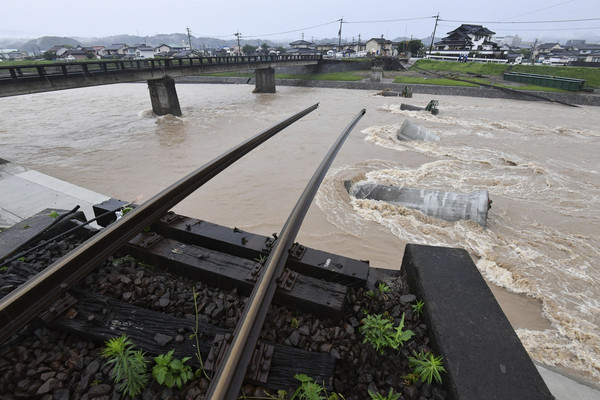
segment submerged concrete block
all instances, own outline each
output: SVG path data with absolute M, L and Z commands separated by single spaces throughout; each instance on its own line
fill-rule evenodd
M 371 70 L 371 79 L 370 77 L 371 82 L 381 82 L 383 75 L 383 68 L 381 67 L 372 67 Z
M 471 220 L 485 227 L 491 202 L 487 190 L 478 190 L 467 194 L 433 190 L 380 185 L 365 181 L 354 183 L 346 180 L 345 185 L 349 194 L 357 198 L 363 199 L 380 200 L 396 205 L 400 205 L 417 210 L 426 215 L 452 222 L 459 220 Z
M 434 141 L 440 141 L 440 138 L 436 135 L 421 127 L 412 122 L 410 119 L 406 119 L 403 124 L 399 130 L 396 135 L 399 140 L 411 140 Z
M 253 93 L 276 93 L 275 77 L 275 73 L 273 68 L 264 68 L 262 69 L 255 69 L 255 75 L 256 79 L 255 86 Z
M 175 86 L 175 81 L 168 77 L 152 80 L 147 80 L 151 99 L 153 111 L 156 115 L 165 115 L 170 114 L 176 116 L 181 116 L 182 114 Z
M 552 395 L 468 253 L 463 249 L 407 244 L 405 250 L 400 273 L 405 277 L 412 293 L 424 302 L 424 313 L 435 355 L 443 355 L 446 372 L 441 374 L 444 385 L 449 392 L 449 398 L 457 400 L 514 399 L 531 399 L 546 400 L 555 399 Z

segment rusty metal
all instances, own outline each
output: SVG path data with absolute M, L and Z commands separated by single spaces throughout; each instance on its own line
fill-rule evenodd
M 268 377 L 274 352 L 274 346 L 260 341 L 256 346 L 252 354 L 251 360 L 247 370 L 245 378 L 256 383 L 267 384 Z M 204 365 L 205 370 L 211 372 L 215 372 L 222 363 L 225 356 L 232 342 L 232 334 L 216 334 L 213 341 L 213 345 L 210 350 Z
M 277 286 L 286 291 L 291 291 L 299 275 L 298 273 L 288 268 L 284 268 L 282 273 L 276 280 Z M 253 282 L 257 282 L 260 275 L 263 269 L 263 265 L 257 263 L 248 273 L 245 279 Z
M 183 216 L 182 216 L 171 211 L 168 211 L 161 219 L 160 217 L 160 222 L 168 225 L 176 221 L 183 219 Z
M 288 257 L 288 252 L 294 241 L 302 222 L 325 175 L 346 138 L 365 112 L 364 108 L 344 130 L 335 142 L 313 175 L 287 220 L 267 260 L 263 271 L 249 298 L 243 314 L 234 332 L 234 338 L 225 358 L 225 362 L 219 367 L 216 375 L 211 381 L 206 398 L 213 400 L 233 400 L 237 399 L 243 380 L 251 358 L 252 351 L 256 344 L 276 287 L 275 280 L 280 276 Z
M 162 236 L 153 232 L 151 232 L 137 245 L 142 248 L 148 249 L 155 245 L 156 243 L 160 242 L 163 238 Z
M 77 303 L 77 299 L 76 299 L 67 292 L 62 298 L 58 299 L 49 306 L 44 312 L 40 313 L 39 318 L 46 323 L 51 321 L 66 311 L 70 308 Z
M 277 234 L 273 232 L 272 237 L 265 238 L 265 243 L 263 248 L 262 251 L 266 253 L 270 253 L 273 247 L 273 246 L 277 239 Z
M 276 279 L 277 286 L 287 291 L 291 291 L 299 275 L 298 273 L 291 270 L 285 267 L 280 277 Z
M 306 251 L 306 247 L 301 245 L 300 244 L 296 242 L 289 251 L 289 256 L 297 260 L 301 260 L 303 256 Z
M 317 103 L 290 117 L 270 128 L 250 138 L 221 155 L 180 180 L 153 197 L 95 235 L 68 255 L 59 260 L 0 300 L 0 343 L 2 343 L 83 278 L 136 235 L 165 214 L 169 210 L 219 173 L 231 165 L 240 158 L 291 124 L 319 107 Z

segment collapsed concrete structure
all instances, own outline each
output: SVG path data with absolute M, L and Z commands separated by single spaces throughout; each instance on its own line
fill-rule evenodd
M 440 138 L 436 135 L 412 122 L 412 121 L 408 119 L 404 121 L 401 127 L 398 131 L 396 135 L 398 140 L 411 140 L 434 141 L 440 141 Z
M 363 181 L 358 182 L 344 181 L 347 192 L 352 196 L 359 199 L 381 200 L 394 205 L 399 205 L 414 209 L 426 215 L 452 222 L 460 220 L 471 220 L 484 227 L 486 226 L 488 210 L 492 207 L 487 190 L 477 190 L 467 194 L 434 190 L 409 188 L 404 187 L 379 185 L 373 182 Z

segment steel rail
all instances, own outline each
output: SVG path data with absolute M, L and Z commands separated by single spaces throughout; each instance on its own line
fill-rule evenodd
M 335 142 L 315 172 L 289 216 L 269 255 L 259 278 L 255 285 L 239 322 L 235 329 L 232 342 L 225 355 L 224 360 L 218 368 L 215 376 L 211 381 L 206 399 L 215 400 L 237 400 L 250 359 L 255 348 L 270 304 L 276 288 L 276 280 L 281 274 L 291 248 L 304 218 L 319 187 L 335 157 L 348 135 L 365 113 L 364 108 L 349 124 Z
M 239 144 L 173 184 L 98 233 L 66 256 L 54 263 L 3 298 L 0 302 L 0 345 L 74 285 L 146 227 L 160 218 L 173 207 L 205 183 L 256 147 L 318 107 L 317 103 Z

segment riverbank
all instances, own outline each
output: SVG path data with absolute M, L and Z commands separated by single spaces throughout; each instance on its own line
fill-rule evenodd
M 547 101 L 577 105 L 600 106 L 600 95 L 596 94 L 568 93 L 562 92 L 522 91 L 505 89 L 497 89 L 483 86 L 479 87 L 444 86 L 415 84 L 405 84 L 395 83 L 390 79 L 384 79 L 380 82 L 373 82 L 368 79 L 360 81 L 335 81 L 291 79 L 275 79 L 276 86 L 288 86 L 366 90 L 379 91 L 388 90 L 401 92 L 405 87 L 409 87 L 414 94 L 424 94 L 454 96 L 462 96 L 488 98 L 507 99 L 531 101 Z M 242 84 L 255 85 L 255 78 L 237 77 L 192 76 L 175 79 L 179 83 L 201 83 L 224 84 Z

